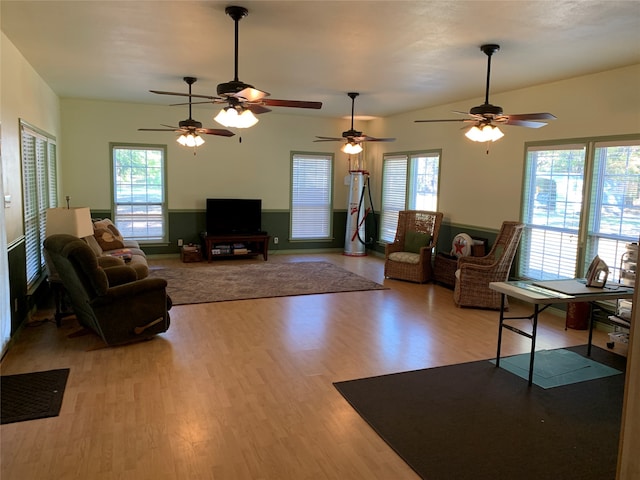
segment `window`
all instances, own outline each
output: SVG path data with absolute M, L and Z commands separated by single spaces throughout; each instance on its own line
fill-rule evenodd
M 541 279 L 571 278 L 584 275 L 587 267 L 595 255 L 600 256 L 611 269 L 610 279 L 619 278 L 620 259 L 627 243 L 637 242 L 640 231 L 640 138 L 607 142 L 591 140 L 577 144 L 528 146 L 527 151 L 523 195 L 522 219 L 526 225 L 522 240 L 518 273 L 521 277 Z
M 22 167 L 24 218 L 27 288 L 34 286 L 44 271 L 44 258 L 42 248 L 42 243 L 45 237 L 46 217 L 46 210 L 57 206 L 56 142 L 55 138 L 21 121 Z
M 290 228 L 292 240 L 326 240 L 332 238 L 332 221 L 333 154 L 292 153 L 291 207 L 291 223 Z
M 112 154 L 114 222 L 124 237 L 136 240 L 142 243 L 160 242 L 164 243 L 168 241 L 167 223 L 166 186 L 166 146 L 129 145 L 111 144 Z
M 385 155 L 383 159 L 381 223 L 380 240 L 386 242 L 393 242 L 396 231 L 399 211 L 406 209 L 437 211 L 439 178 L 440 150 L 408 154 L 393 154 Z

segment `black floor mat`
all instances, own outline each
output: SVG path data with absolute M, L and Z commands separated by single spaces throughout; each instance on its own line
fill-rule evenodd
M 1 402 L 0 411 L 0 424 L 4 424 L 49 417 L 57 416 L 60 410 L 68 376 L 70 369 L 58 369 L 47 371 L 1 376 L 0 391 Z

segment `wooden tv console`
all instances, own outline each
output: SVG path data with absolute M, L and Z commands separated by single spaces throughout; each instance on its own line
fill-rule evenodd
M 233 234 L 223 235 L 210 235 L 204 236 L 206 258 L 209 263 L 214 258 L 221 258 L 255 256 L 262 253 L 265 262 L 268 258 L 268 249 L 269 241 L 271 237 L 266 234 L 253 234 L 237 235 Z M 251 252 L 244 254 L 219 254 L 213 255 L 212 250 L 216 244 L 233 244 L 235 243 L 243 243 L 251 248 Z

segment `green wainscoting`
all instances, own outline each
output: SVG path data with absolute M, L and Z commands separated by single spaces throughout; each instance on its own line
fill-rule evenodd
M 262 217 L 262 229 L 272 237 L 269 247 L 269 251 L 313 250 L 322 250 L 343 249 L 346 225 L 346 210 L 333 212 L 333 239 L 325 241 L 289 241 L 289 228 L 290 216 L 289 211 L 263 210 Z M 179 254 L 178 239 L 182 239 L 184 244 L 193 243 L 200 243 L 200 234 L 206 230 L 206 214 L 204 210 L 173 210 L 168 213 L 169 244 L 163 245 L 143 245 L 143 249 L 147 255 Z M 92 210 L 92 218 L 98 218 L 111 217 L 111 212 Z M 274 244 L 273 239 L 276 235 L 279 240 L 279 244 Z

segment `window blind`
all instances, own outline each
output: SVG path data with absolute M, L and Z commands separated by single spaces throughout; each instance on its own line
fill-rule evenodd
M 605 261 L 613 272 L 610 277 L 617 278 L 622 253 L 626 250 L 626 243 L 637 242 L 640 234 L 640 137 L 632 136 L 625 139 L 600 141 L 593 139 L 580 143 L 528 146 L 523 189 L 522 218 L 526 226 L 522 237 L 518 269 L 518 276 L 539 279 L 570 278 L 584 275 L 588 265 L 596 254 Z
M 22 162 L 24 225 L 26 264 L 27 288 L 35 284 L 43 272 L 44 260 L 42 243 L 45 237 L 46 221 L 46 209 L 57 206 L 57 182 L 56 149 L 55 139 L 42 133 L 21 121 L 21 141 L 22 147 L 21 158 Z
M 114 183 L 113 196 L 114 223 L 125 237 L 142 242 L 168 242 L 167 222 L 166 187 L 166 146 L 126 145 L 120 145 L 112 144 L 112 166 Z
M 291 202 L 291 240 L 331 239 L 333 160 L 333 156 L 324 154 L 295 154 L 292 157 Z
M 383 170 L 381 212 L 380 240 L 386 242 L 393 242 L 397 228 L 398 216 L 398 212 L 406 208 L 407 174 L 408 157 L 404 155 L 386 156 L 383 159 Z

